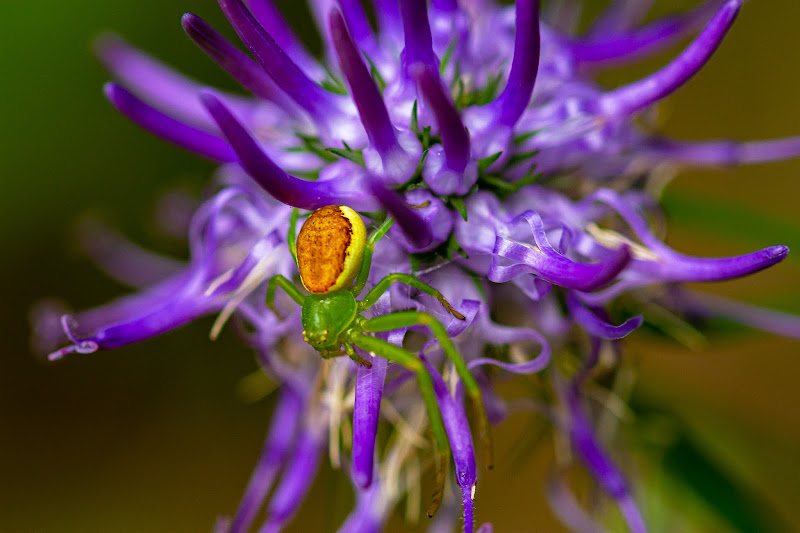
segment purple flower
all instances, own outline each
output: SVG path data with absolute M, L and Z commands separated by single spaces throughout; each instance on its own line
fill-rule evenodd
M 195 212 L 187 229 L 192 258 L 184 263 L 147 253 L 106 228 L 91 228 L 89 252 L 107 272 L 141 291 L 96 309 L 71 315 L 41 312 L 36 332 L 38 344 L 52 351 L 49 359 L 115 348 L 165 333 L 205 314 L 219 314 L 210 336 L 214 339 L 230 317 L 245 342 L 257 351 L 262 369 L 281 383 L 280 398 L 264 448 L 237 512 L 217 524 L 218 531 L 245 532 L 265 505 L 264 532 L 279 531 L 293 516 L 309 489 L 326 448 L 333 465 L 350 471 L 357 504 L 339 531 L 379 531 L 399 500 L 418 497 L 423 470 L 432 456 L 425 408 L 410 371 L 361 351 L 356 355 L 373 362 L 370 369 L 342 357 L 325 363 L 303 340 L 296 304 L 279 298 L 276 312 L 266 305 L 267 280 L 276 275 L 297 278 L 288 235 L 293 207 L 303 212 L 329 205 L 347 205 L 377 223 L 386 211 L 398 223 L 376 247 L 369 285 L 392 272 L 411 274 L 439 290 L 465 318 L 461 321 L 444 312 L 435 299 L 395 284 L 369 312 L 374 317 L 405 309 L 425 310 L 441 320 L 478 384 L 492 423 L 500 424 L 509 412 L 496 384 L 506 376 L 539 372 L 556 393 L 546 412 L 601 491 L 619 507 L 632 532 L 646 531 L 647 516 L 637 507 L 634 486 L 597 436 L 585 393 L 604 346 L 614 348 L 648 318 L 640 314 L 614 323 L 610 308 L 621 296 L 641 308 L 654 301 L 678 313 L 724 316 L 767 331 L 798 337 L 800 321 L 795 317 L 690 295 L 678 283 L 726 280 L 755 273 L 785 259 L 789 248 L 780 245 L 726 259 L 690 257 L 668 247 L 656 237 L 647 217 L 660 213 L 646 186 L 654 168 L 664 162 L 692 165 L 726 165 L 777 160 L 800 155 L 800 138 L 745 143 L 689 142 L 653 135 L 633 119 L 687 82 L 711 57 L 739 13 L 742 0 L 709 0 L 685 14 L 640 25 L 647 11 L 628 1 L 614 2 L 584 35 L 570 35 L 532 0 L 505 7 L 486 1 L 374 0 L 379 28 L 374 32 L 359 1 L 310 1 L 325 47 L 323 62 L 308 54 L 269 0 L 219 0 L 220 6 L 248 53 L 226 40 L 198 16 L 186 13 L 181 22 L 190 39 L 252 95 L 234 96 L 192 82 L 115 37 L 101 39 L 98 54 L 118 81 L 105 86 L 108 101 L 137 125 L 178 146 L 220 163 L 215 190 Z M 438 342 L 430 341 L 421 350 L 450 443 L 459 495 L 449 494 L 431 530 L 447 529 L 460 508 L 465 532 L 476 530 L 473 499 L 480 497 L 480 474 L 463 397 L 464 385 Z M 608 91 L 600 89 L 585 73 L 648 56 L 692 34 L 695 38 L 667 65 L 642 80 Z M 556 479 L 550 492 L 553 509 L 575 531 L 599 531 L 601 524 Z M 376 335 L 402 347 L 411 327 Z M 581 362 L 575 373 L 549 364 L 556 355 Z M 524 314 L 506 317 L 505 303 L 510 297 Z M 376 439 L 381 426 L 387 427 L 388 439 Z M 588 335 L 590 349 L 575 340 Z

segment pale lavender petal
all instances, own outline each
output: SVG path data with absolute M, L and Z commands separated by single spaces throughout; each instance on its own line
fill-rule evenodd
M 184 263 L 174 259 L 148 251 L 126 239 L 115 230 L 95 220 L 87 220 L 78 228 L 79 236 L 83 247 L 89 256 L 102 270 L 115 279 L 133 287 L 142 288 L 151 286 L 177 274 L 185 267 Z
M 547 490 L 548 502 L 558 519 L 566 525 L 575 533 L 606 533 L 606 531 L 597 524 L 578 503 L 567 484 L 566 480 L 561 476 L 550 476 L 547 485 Z
M 324 433 L 314 430 L 307 430 L 301 433 L 293 450 L 293 455 L 284 469 L 280 481 L 276 487 L 267 508 L 267 518 L 259 533 L 277 533 L 295 514 L 309 490 L 316 473 L 322 453 Z
M 260 456 L 248 484 L 237 511 L 225 533 L 244 533 L 248 531 L 255 517 L 262 505 L 281 467 L 293 441 L 302 415 L 304 400 L 301 394 L 288 386 L 284 386 L 272 417 L 269 430 Z
M 585 63 L 600 63 L 611 62 L 615 64 L 653 55 L 689 35 L 701 29 L 720 6 L 722 0 L 709 0 L 687 13 L 674 16 L 664 17 L 644 27 L 622 33 L 604 33 L 585 40 L 576 39 L 568 45 L 575 60 Z
M 201 85 L 177 72 L 139 50 L 131 46 L 118 36 L 109 34 L 101 37 L 96 44 L 97 55 L 113 75 L 138 96 L 156 108 L 202 129 L 214 131 L 213 124 L 197 98 Z
M 720 140 L 716 141 L 702 141 L 696 142 L 680 141 L 664 138 L 654 138 L 647 140 L 644 149 L 656 158 L 668 160 L 698 166 L 723 166 L 771 162 L 800 157 L 800 137 L 795 136 L 779 139 L 759 141 L 740 142 Z
M 634 27 L 644 19 L 655 0 L 613 0 L 605 10 L 593 23 L 588 33 L 593 36 L 604 35 L 612 35 L 622 33 L 627 31 Z
M 759 307 L 731 300 L 717 296 L 693 291 L 681 291 L 675 300 L 673 305 L 688 313 L 709 317 L 722 317 L 758 329 L 789 338 L 800 339 L 800 316 Z
M 479 323 L 478 327 L 482 338 L 493 344 L 502 345 L 520 342 L 533 342 L 542 346 L 539 354 L 529 361 L 521 363 L 505 363 L 492 358 L 479 358 L 468 362 L 468 368 L 472 369 L 484 365 L 496 366 L 513 373 L 524 374 L 539 372 L 548 366 L 551 356 L 551 352 L 549 344 L 542 334 L 532 329 L 502 326 L 493 322 L 487 313 L 480 313 L 479 318 Z

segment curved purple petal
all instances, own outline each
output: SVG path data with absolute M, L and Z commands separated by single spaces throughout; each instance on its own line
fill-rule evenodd
M 702 68 L 720 44 L 738 14 L 742 0 L 728 0 L 712 19 L 704 30 L 691 45 L 668 65 L 659 71 L 641 80 L 607 93 L 600 98 L 599 107 L 605 114 L 615 116 L 630 115 L 666 96 L 681 86 Z
M 308 52 L 289 26 L 280 12 L 271 0 L 245 0 L 246 6 L 258 22 L 275 41 L 286 54 L 304 71 L 314 76 L 323 76 L 324 72 L 317 60 Z
M 484 340 L 493 344 L 501 345 L 522 342 L 535 342 L 541 346 L 541 351 L 535 358 L 523 363 L 506 363 L 490 358 L 480 358 L 470 361 L 467 366 L 471 369 L 485 365 L 497 366 L 507 371 L 518 374 L 528 374 L 538 372 L 546 368 L 550 361 L 551 353 L 549 344 L 543 335 L 533 329 L 502 326 L 491 321 L 487 313 L 478 313 L 478 327 Z
M 399 195 L 392 191 L 386 188 L 375 180 L 369 181 L 369 189 L 372 194 L 390 215 L 394 217 L 397 223 L 414 246 L 420 249 L 427 247 L 433 241 L 433 234 L 429 223 L 424 220 L 413 208 L 409 207 Z
M 572 290 L 567 293 L 567 307 L 573 319 L 586 331 L 590 334 L 605 339 L 619 339 L 623 338 L 639 327 L 643 321 L 643 315 L 638 315 L 627 320 L 619 326 L 614 326 L 608 323 L 600 317 L 597 313 L 583 305 L 579 298 Z
M 401 54 L 401 61 L 408 78 L 412 78 L 409 70 L 413 64 L 420 63 L 431 69 L 438 69 L 438 62 L 433 50 L 432 37 L 428 16 L 428 12 L 425 0 L 399 0 L 401 17 L 402 18 L 405 46 Z
M 371 145 L 380 153 L 383 158 L 393 150 L 399 148 L 394 127 L 391 121 L 385 104 L 374 80 L 361 59 L 361 55 L 351 37 L 341 12 L 335 10 L 330 13 L 329 21 L 331 30 L 331 35 L 342 70 L 345 75 L 362 122 L 369 138 Z
M 564 287 L 584 291 L 596 290 L 612 281 L 631 262 L 631 251 L 626 245 L 614 250 L 605 261 L 590 264 L 574 262 L 554 250 L 547 239 L 541 218 L 533 210 L 518 216 L 517 220 L 524 219 L 530 224 L 538 249 L 498 236 L 496 240 L 489 278 L 496 282 L 504 282 L 526 273 L 534 273 L 546 280 Z M 497 263 L 496 257 L 502 257 L 513 261 L 512 266 L 502 266 Z
M 506 86 L 500 95 L 489 105 L 495 113 L 495 123 L 510 127 L 514 126 L 530 102 L 538 72 L 540 51 L 539 12 L 539 0 L 517 0 L 516 5 L 516 28 L 513 59 Z
M 279 201 L 295 207 L 312 210 L 328 205 L 348 205 L 357 210 L 374 204 L 358 193 L 356 183 L 347 184 L 353 188 L 353 193 L 336 190 L 337 180 L 321 181 L 307 181 L 291 176 L 278 167 L 264 152 L 255 140 L 219 99 L 210 92 L 204 92 L 201 96 L 202 101 L 217 123 L 238 157 L 242 165 L 258 184 Z
M 132 121 L 147 131 L 180 147 L 216 161 L 225 162 L 237 161 L 237 156 L 224 140 L 217 136 L 195 128 L 179 121 L 161 112 L 142 101 L 120 85 L 111 82 L 104 85 L 104 93 L 115 108 Z
M 781 245 L 769 247 L 749 254 L 723 258 L 698 258 L 684 255 L 676 252 L 657 239 L 650 230 L 644 220 L 616 193 L 607 189 L 601 189 L 586 198 L 583 202 L 599 201 L 612 207 L 630 226 L 642 242 L 652 251 L 659 256 L 658 260 L 634 259 L 629 270 L 639 276 L 660 281 L 694 281 L 698 282 L 726 280 L 751 274 L 769 267 L 783 260 L 789 252 L 789 248 Z
M 451 396 L 449 388 L 440 374 L 427 360 L 421 353 L 419 358 L 424 362 L 433 382 L 434 390 L 450 443 L 456 470 L 456 481 L 462 489 L 463 496 L 462 501 L 464 513 L 464 522 L 463 527 L 465 532 L 470 532 L 474 530 L 473 514 L 472 490 L 477 480 L 477 472 L 471 433 L 463 404 L 463 398 L 455 398 Z
M 357 373 L 355 389 L 355 401 L 353 413 L 353 431 L 351 476 L 356 485 L 361 489 L 369 488 L 373 480 L 373 472 L 375 460 L 375 444 L 380 413 L 380 408 L 387 367 L 387 360 L 380 357 L 371 358 L 372 368 L 359 366 Z
M 413 65 L 410 71 L 418 84 L 423 97 L 434 114 L 442 142 L 442 150 L 430 149 L 423 170 L 423 176 L 426 182 L 435 193 L 441 195 L 466 195 L 478 179 L 477 164 L 472 160 L 470 138 L 458 111 L 442 85 L 438 73 L 421 65 Z
M 430 229 L 432 234 L 432 239 L 429 244 L 421 248 L 406 237 L 405 231 L 401 228 L 389 230 L 392 236 L 400 242 L 408 251 L 417 252 L 425 252 L 433 250 L 445 242 L 450 235 L 454 225 L 454 213 L 437 197 L 433 195 L 429 189 L 421 188 L 415 188 L 405 192 L 405 202 L 407 206 L 411 206 Z
M 340 112 L 332 94 L 327 92 L 307 77 L 297 65 L 285 54 L 272 37 L 258 22 L 240 0 L 218 0 L 219 5 L 239 36 L 261 66 L 278 86 L 301 107 L 322 124 L 329 124 L 332 118 L 336 117 Z
M 286 111 L 291 111 L 295 104 L 288 99 L 272 80 L 252 59 L 229 42 L 198 16 L 188 13 L 182 16 L 182 26 L 190 38 L 214 61 L 245 88 L 261 98 L 277 103 Z M 197 103 L 202 106 L 198 98 Z

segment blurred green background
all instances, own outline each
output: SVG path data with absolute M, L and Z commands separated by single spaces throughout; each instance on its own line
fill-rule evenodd
M 77 250 L 73 235 L 74 224 L 85 213 L 96 213 L 143 245 L 182 254 L 182 247 L 158 234 L 153 218 L 159 194 L 176 186 L 200 192 L 214 166 L 149 136 L 115 113 L 99 90 L 108 77 L 92 57 L 91 42 L 102 31 L 113 30 L 168 63 L 210 84 L 232 87 L 231 82 L 185 37 L 178 20 L 190 10 L 232 37 L 213 0 L 79 0 L 71 2 L 35 0 L 0 5 L 2 180 L 0 215 L 3 351 L 0 361 L 0 532 L 209 531 L 217 514 L 233 512 L 261 445 L 272 401 L 246 405 L 234 394 L 237 382 L 256 367 L 252 355 L 227 332 L 215 344 L 207 341 L 210 319 L 137 346 L 48 364 L 31 355 L 27 317 L 31 304 L 44 297 L 61 298 L 76 309 L 97 305 L 123 293 L 123 289 L 95 270 Z M 800 531 L 800 387 L 800 342 L 744 331 L 710 336 L 710 346 L 699 353 L 637 333 L 631 339 L 628 356 L 638 370 L 637 393 L 681 416 L 693 441 L 728 478 L 748 487 L 790 527 Z M 738 254 L 775 244 L 786 244 L 795 250 L 783 264 L 753 277 L 702 288 L 741 300 L 800 313 L 800 179 L 800 160 L 717 171 L 683 171 L 667 191 L 671 244 L 680 251 L 709 256 Z M 716 138 L 755 139 L 800 134 L 800 41 L 796 26 L 800 4 L 786 0 L 748 3 L 727 39 L 703 72 L 660 107 L 664 131 L 688 139 Z M 478 492 L 478 518 L 495 522 L 496 531 L 560 531 L 543 501 L 543 477 L 552 458 L 539 452 L 519 464 L 502 464 L 525 417 L 520 415 L 498 430 L 498 469 L 483 476 Z M 344 476 L 325 467 L 293 531 L 328 531 L 349 512 L 351 490 Z M 604 83 L 617 84 L 649 72 L 669 59 L 674 50 L 651 61 L 603 76 Z M 288 14 L 299 31 L 314 35 L 304 11 Z M 653 13 L 671 12 L 694 3 L 660 1 Z M 686 512 L 701 512 L 678 498 Z

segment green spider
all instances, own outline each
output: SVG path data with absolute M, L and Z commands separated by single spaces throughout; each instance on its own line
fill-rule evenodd
M 269 280 L 266 298 L 267 305 L 275 312 L 274 301 L 277 288 L 282 288 L 302 309 L 303 339 L 325 359 L 346 355 L 359 364 L 370 367 L 372 363 L 357 355 L 355 347 L 399 364 L 414 372 L 429 415 L 436 451 L 436 473 L 437 487 L 427 514 L 431 517 L 441 503 L 450 451 L 449 441 L 435 395 L 432 380 L 421 360 L 411 352 L 372 335 L 376 333 L 414 326 L 427 326 L 453 364 L 463 383 L 477 413 L 481 437 L 486 448 L 487 467 L 492 467 L 492 447 L 489 425 L 480 389 L 442 324 L 429 313 L 417 311 L 398 311 L 368 319 L 360 314 L 374 305 L 393 283 L 400 282 L 417 289 L 435 298 L 456 318 L 464 320 L 464 316 L 455 310 L 439 291 L 408 274 L 392 273 L 383 278 L 360 300 L 356 299 L 366 285 L 376 242 L 387 233 L 395 220 L 388 218 L 367 239 L 365 226 L 358 213 L 345 206 L 325 206 L 312 213 L 295 239 L 298 210 L 293 211 L 287 240 L 290 251 L 298 267 L 303 285 L 310 293 L 307 297 L 286 277 L 277 274 Z

